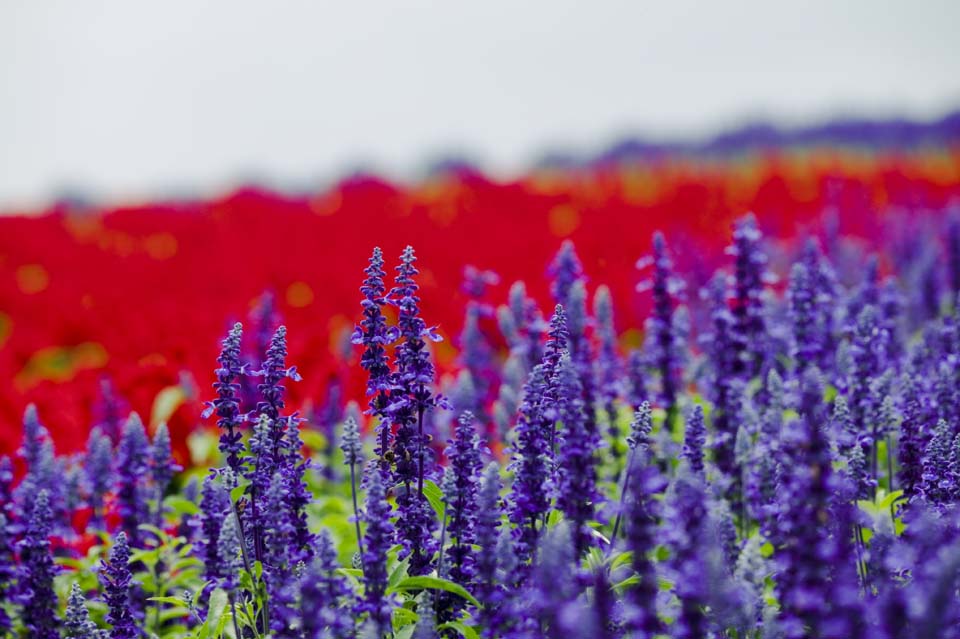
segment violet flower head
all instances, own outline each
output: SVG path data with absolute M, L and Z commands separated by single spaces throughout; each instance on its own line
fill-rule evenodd
M 541 628 L 545 628 L 546 632 L 537 636 L 549 639 L 560 639 L 569 636 L 569 622 L 565 622 L 566 612 L 574 604 L 581 590 L 577 579 L 571 579 L 571 570 L 576 561 L 572 532 L 565 522 L 547 531 L 540 547 L 532 575 L 531 586 L 526 596 L 531 607 L 531 612 L 538 620 Z
M 735 319 L 730 310 L 726 279 L 718 273 L 711 281 L 706 291 L 710 306 L 711 331 L 702 341 L 710 367 L 707 395 L 713 404 L 711 419 L 714 432 L 713 450 L 715 465 L 727 476 L 733 476 L 736 470 L 734 450 L 740 399 L 738 375 L 739 349 L 735 332 Z
M 923 396 L 917 382 L 912 374 L 905 374 L 903 378 L 903 408 L 898 451 L 899 472 L 897 478 L 906 498 L 913 499 L 917 494 L 922 481 L 923 471 L 923 458 L 927 432 L 927 414 L 923 405 Z
M 18 569 L 15 558 L 13 532 L 6 515 L 0 511 L 0 633 L 8 633 L 12 626 L 12 622 L 5 606 L 11 599 L 11 595 L 15 595 L 14 588 Z
M 509 518 L 514 527 L 518 557 L 523 562 L 529 562 L 534 554 L 538 537 L 538 524 L 549 508 L 549 492 L 551 468 L 550 455 L 550 441 L 542 423 L 541 407 L 547 387 L 544 365 L 537 365 L 531 372 L 525 385 L 517 423 L 515 430 L 516 436 L 508 469 L 514 477 L 509 498 L 510 507 Z
M 166 423 L 160 423 L 156 430 L 151 447 L 150 466 L 154 486 L 158 493 L 158 499 L 162 501 L 162 498 L 174 477 L 182 469 L 172 457 L 172 447 L 169 432 Z
M 663 481 L 652 464 L 636 464 L 630 471 L 629 482 L 630 494 L 626 502 L 625 518 L 627 547 L 631 552 L 631 567 L 640 580 L 626 592 L 625 626 L 638 639 L 652 639 L 655 635 L 664 631 L 664 627 L 658 616 L 656 601 L 660 589 L 655 565 L 648 556 L 657 544 L 656 525 L 656 501 L 653 496 L 662 490 Z
M 110 633 L 111 639 L 137 639 L 140 635 L 133 613 L 131 599 L 133 586 L 130 568 L 130 551 L 126 534 L 122 531 L 117 535 L 107 558 L 101 561 L 100 579 L 103 587 L 104 599 L 108 607 L 107 620 L 112 626 Z
M 477 510 L 477 502 L 480 485 L 480 479 L 483 468 L 481 443 L 475 428 L 473 415 L 466 411 L 460 417 L 454 440 L 446 450 L 450 471 L 452 475 L 452 494 L 445 495 L 448 518 L 447 533 L 453 544 L 448 552 L 450 560 L 450 578 L 458 583 L 470 583 L 475 575 L 473 544 L 475 543 Z
M 204 563 L 204 576 L 209 580 L 215 581 L 224 576 L 218 544 L 224 520 L 233 518 L 232 509 L 228 490 L 219 480 L 215 474 L 211 473 L 205 477 L 201 488 L 200 517 L 200 540 L 197 546 L 197 553 Z
M 240 388 L 239 379 L 247 373 L 246 366 L 241 363 L 240 354 L 242 335 L 242 325 L 238 322 L 232 328 L 222 343 L 222 349 L 218 360 L 219 366 L 216 371 L 217 382 L 213 385 L 219 397 L 208 404 L 202 415 L 205 419 L 215 412 L 218 417 L 217 424 L 220 431 L 219 451 L 226 456 L 229 468 L 238 476 L 242 474 L 241 459 L 244 449 L 240 427 L 247 418 L 245 414 L 241 414 L 239 396 Z
M 945 421 L 940 419 L 929 442 L 926 447 L 923 460 L 923 472 L 920 485 L 918 489 L 927 503 L 938 506 L 946 505 L 954 500 L 957 495 L 957 483 L 950 470 L 954 436 L 952 427 Z
M 54 452 L 53 442 L 47 429 L 40 423 L 35 405 L 31 404 L 25 408 L 23 419 L 23 442 L 18 452 L 26 467 L 26 474 L 14 491 L 23 518 L 29 516 L 30 508 L 30 501 L 40 490 L 48 491 L 50 506 L 54 514 L 54 522 L 63 512 L 63 486 L 59 464 Z
M 386 394 L 393 388 L 390 365 L 386 347 L 396 341 L 398 335 L 396 329 L 388 327 L 382 308 L 387 304 L 386 297 L 384 262 L 380 247 L 374 249 L 368 266 L 365 270 L 366 277 L 360 290 L 364 298 L 361 303 L 364 318 L 355 329 L 351 339 L 353 343 L 365 347 L 359 364 L 368 372 L 367 395 L 370 399 L 370 413 L 384 417 L 387 399 Z M 381 455 L 387 451 L 385 446 L 380 453 Z
M 325 531 L 318 535 L 315 557 L 300 580 L 300 599 L 302 626 L 306 639 L 321 639 L 326 636 L 332 639 L 346 639 L 353 636 L 354 624 L 351 613 L 346 604 L 353 594 L 345 578 L 337 573 L 338 568 L 335 548 L 329 534 Z
M 599 339 L 599 346 L 596 362 L 596 374 L 598 381 L 598 391 L 599 397 L 608 415 L 611 438 L 615 441 L 619 440 L 620 433 L 617 424 L 615 403 L 621 394 L 622 362 L 617 350 L 617 335 L 614 323 L 613 307 L 610 290 L 607 286 L 599 286 L 595 294 L 594 301 L 594 315 L 596 319 L 596 333 Z
M 799 262 L 794 264 L 791 270 L 787 294 L 790 306 L 790 317 L 793 335 L 792 346 L 792 354 L 799 373 L 808 365 L 820 361 L 823 337 L 818 323 L 816 300 L 817 293 L 814 288 L 813 279 L 805 263 Z
M 727 250 L 735 259 L 734 270 L 735 291 L 732 312 L 734 319 L 734 332 L 737 356 L 735 372 L 746 378 L 751 378 L 760 372 L 765 355 L 766 329 L 763 311 L 763 297 L 767 258 L 761 247 L 762 235 L 752 214 L 748 214 L 737 222 L 733 234 L 733 245 Z
M 648 449 L 650 444 L 650 437 L 653 427 L 652 409 L 649 402 L 643 402 L 635 412 L 630 428 L 630 433 L 627 438 L 628 445 L 631 450 L 639 449 L 644 450 Z
M 86 599 L 78 584 L 75 581 L 72 585 L 65 613 L 64 628 L 67 639 L 102 639 L 102 633 L 91 619 L 86 604 Z
M 345 463 L 349 465 L 354 465 L 362 463 L 363 453 L 358 424 L 356 420 L 353 416 L 348 416 L 344 421 L 341 445 Z
M 954 211 L 950 218 L 947 228 L 946 240 L 947 264 L 950 285 L 952 292 L 952 301 L 956 302 L 960 295 L 960 212 Z
M 853 366 L 848 384 L 849 389 L 848 400 L 852 420 L 860 436 L 866 435 L 868 418 L 874 410 L 877 399 L 873 396 L 871 386 L 874 379 L 883 369 L 885 357 L 886 335 L 879 325 L 876 308 L 868 305 L 858 314 L 850 344 L 850 349 Z
M 577 558 L 586 550 L 591 537 L 586 524 L 594 518 L 596 507 L 602 499 L 597 487 L 597 463 L 596 454 L 597 442 L 588 430 L 581 393 L 580 382 L 570 356 L 564 355 L 560 361 L 558 373 L 558 388 L 563 399 L 560 409 L 560 419 L 563 426 L 558 444 L 557 506 L 564 514 L 571 525 L 571 531 Z
M 491 627 L 491 633 L 496 632 L 497 618 L 496 608 L 502 603 L 504 597 L 503 586 L 497 580 L 498 559 L 497 554 L 502 508 L 500 494 L 501 486 L 499 465 L 495 462 L 491 462 L 484 471 L 478 496 L 475 526 L 475 543 L 477 547 L 475 554 L 475 570 L 471 591 L 483 605 L 479 612 L 482 627 Z
M 678 301 L 677 297 L 683 287 L 682 282 L 674 276 L 673 266 L 663 234 L 657 231 L 652 238 L 653 252 L 651 257 L 643 258 L 636 263 L 640 270 L 652 265 L 652 281 L 640 283 L 638 290 L 651 289 L 653 300 L 652 316 L 647 320 L 648 344 L 647 348 L 650 360 L 654 365 L 660 377 L 660 399 L 668 415 L 668 423 L 672 427 L 677 408 L 677 395 L 681 385 L 681 353 L 683 349 L 683 339 L 677 328 L 675 314 Z
M 671 636 L 687 639 L 707 636 L 708 620 L 704 610 L 709 601 L 709 594 L 702 576 L 706 574 L 706 564 L 703 555 L 707 546 L 706 529 L 708 517 L 706 496 L 701 478 L 682 470 L 674 482 L 668 495 L 666 518 L 669 526 L 663 530 L 671 552 L 669 568 L 674 577 L 674 591 L 680 601 L 680 608 L 671 630 Z
M 93 427 L 88 440 L 86 454 L 84 458 L 84 470 L 89 491 L 88 502 L 91 508 L 94 525 L 102 525 L 102 520 L 104 513 L 104 498 L 114 485 L 115 481 L 113 466 L 113 449 L 111 437 L 101 431 L 99 427 Z
M 293 555 L 296 560 L 306 561 L 312 558 L 314 536 L 308 529 L 306 510 L 312 499 L 306 480 L 306 471 L 311 465 L 311 459 L 303 459 L 302 452 L 303 445 L 299 432 L 300 421 L 295 415 L 286 418 L 286 431 L 284 435 L 284 445 L 287 451 L 287 455 L 279 470 L 283 485 L 283 501 L 293 525 Z
M 704 449 L 706 438 L 703 409 L 701 405 L 695 404 L 687 414 L 682 455 L 688 462 L 692 472 L 702 477 L 704 473 Z
M 570 292 L 575 282 L 584 280 L 582 263 L 576 253 L 573 241 L 565 240 L 562 244 L 548 270 L 553 280 L 551 284 L 551 293 L 555 302 L 559 305 L 567 306 Z
M 274 457 L 280 457 L 287 422 L 287 418 L 283 416 L 285 388 L 283 382 L 286 378 L 297 382 L 302 379 L 294 367 L 286 368 L 287 347 L 286 326 L 280 326 L 271 339 L 266 358 L 261 367 L 255 374 L 263 378 L 258 388 L 263 400 L 257 404 L 257 412 L 261 415 L 267 415 L 270 420 L 270 438 Z
M 27 522 L 23 538 L 18 544 L 20 561 L 17 589 L 22 623 L 31 639 L 60 639 L 57 612 L 57 597 L 54 587 L 54 579 L 56 572 L 49 539 L 52 525 L 52 514 L 47 490 L 41 490 L 35 500 L 34 505 Z
M 141 418 L 132 412 L 125 425 L 116 456 L 116 474 L 118 479 L 117 496 L 118 508 L 121 521 L 121 527 L 130 543 L 135 547 L 139 547 L 140 539 L 139 525 L 147 520 L 148 508 L 146 500 L 144 479 L 148 477 L 150 458 L 150 445 Z
M 239 575 L 243 565 L 240 533 L 235 516 L 227 516 L 223 520 L 216 542 L 219 561 L 220 575 L 218 585 L 229 592 L 234 590 L 239 582 Z
M 357 613 L 366 613 L 381 634 L 389 629 L 393 605 L 386 594 L 387 582 L 387 554 L 394 542 L 394 530 L 391 521 L 391 507 L 387 501 L 380 475 L 377 471 L 368 469 L 366 476 L 366 484 L 367 494 L 365 507 L 364 520 L 367 526 L 364 538 L 364 551 L 362 559 L 364 591 L 363 596 L 357 607 Z

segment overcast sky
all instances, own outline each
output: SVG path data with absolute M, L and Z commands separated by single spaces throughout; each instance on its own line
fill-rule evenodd
M 680 1 L 633 2 L 545 1 L 423 2 L 257 2 L 194 0 L 180 2 L 0 0 L 0 208 L 37 204 L 68 192 L 118 200 L 162 194 L 211 193 L 250 177 L 290 186 L 317 186 L 360 167 L 410 179 L 440 155 L 463 155 L 500 176 L 523 169 L 548 149 L 595 152 L 627 133 L 684 138 L 709 134 L 755 116 L 787 124 L 815 121 L 837 114 L 932 118 L 960 105 L 960 2 L 810 1 L 800 3 Z

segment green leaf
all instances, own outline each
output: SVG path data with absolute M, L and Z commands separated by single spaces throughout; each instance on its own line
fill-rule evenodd
M 479 635 L 475 629 L 459 621 L 454 621 L 441 624 L 437 626 L 437 630 L 453 629 L 457 631 L 466 639 L 479 639 Z
M 246 485 L 241 484 L 237 486 L 230 491 L 230 498 L 232 503 L 236 504 L 246 491 Z
M 416 623 L 419 618 L 417 613 L 406 608 L 401 607 L 393 609 L 392 623 L 394 632 L 407 625 Z
M 611 587 L 615 590 L 620 591 L 630 586 L 640 583 L 641 579 L 638 575 L 631 575 L 625 579 L 615 584 Z
M 183 606 L 185 603 L 183 597 L 171 596 L 165 596 L 161 597 L 151 597 L 147 600 L 156 602 L 165 603 L 178 606 Z
M 169 495 L 164 500 L 164 505 L 175 513 L 182 515 L 197 515 L 200 511 L 199 506 L 193 502 L 179 495 Z
M 415 576 L 403 579 L 392 589 L 387 591 L 390 592 L 423 589 L 433 589 L 446 591 L 458 595 L 475 606 L 480 607 L 480 603 L 463 587 L 451 581 L 437 577 L 429 576 Z
M 435 511 L 438 519 L 442 521 L 444 514 L 445 506 L 441 489 L 431 480 L 425 480 L 423 490 L 424 495 Z

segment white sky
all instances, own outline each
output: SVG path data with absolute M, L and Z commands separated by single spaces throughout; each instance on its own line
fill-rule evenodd
M 397 177 L 412 177 L 440 155 L 463 154 L 499 176 L 523 169 L 548 149 L 595 153 L 624 134 L 695 138 L 759 115 L 789 125 L 839 114 L 932 118 L 960 105 L 960 2 L 820 1 L 798 3 L 705 1 L 603 2 L 576 0 L 453 2 L 244 2 L 237 0 L 97 1 L 0 0 L 0 208 L 39 204 L 67 191 L 111 199 L 212 192 L 250 176 L 289 186 L 316 186 L 361 166 Z

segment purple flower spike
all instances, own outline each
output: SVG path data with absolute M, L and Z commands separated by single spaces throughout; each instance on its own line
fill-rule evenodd
M 221 432 L 220 436 L 219 451 L 226 456 L 229 468 L 238 476 L 242 475 L 241 460 L 244 450 L 240 428 L 247 418 L 245 414 L 241 414 L 239 396 L 240 388 L 239 379 L 247 373 L 247 366 L 241 363 L 240 354 L 242 335 L 242 324 L 236 323 L 222 343 L 221 353 L 218 359 L 219 367 L 216 371 L 217 381 L 214 385 L 219 397 L 208 404 L 202 416 L 206 418 L 216 412 L 218 418 L 217 425 Z
M 56 572 L 49 540 L 52 524 L 52 514 L 47 491 L 41 490 L 35 500 L 33 508 L 28 519 L 23 539 L 19 543 L 20 568 L 17 587 L 23 625 L 31 639 L 60 639 L 57 611 L 57 598 L 54 588 L 54 579 Z
M 148 520 L 148 505 L 146 501 L 145 481 L 148 476 L 150 459 L 150 445 L 142 422 L 136 412 L 131 414 L 125 425 L 116 456 L 116 472 L 118 480 L 117 497 L 122 529 L 126 532 L 126 536 L 132 546 L 139 547 L 141 539 L 139 525 Z
M 357 613 L 366 613 L 375 626 L 379 637 L 390 628 L 390 622 L 393 605 L 386 594 L 387 582 L 387 554 L 394 542 L 394 530 L 391 521 L 391 507 L 387 501 L 380 475 L 376 470 L 366 472 L 366 484 L 367 494 L 364 518 L 366 529 L 364 540 L 365 551 L 362 557 L 364 592 L 363 596 L 357 607 Z
M 117 536 L 107 558 L 101 561 L 100 578 L 103 586 L 104 600 L 108 607 L 107 620 L 112 626 L 110 633 L 111 639 L 137 639 L 140 635 L 133 613 L 131 597 L 133 588 L 131 571 L 129 567 L 130 559 L 130 552 L 126 534 L 121 531 Z

